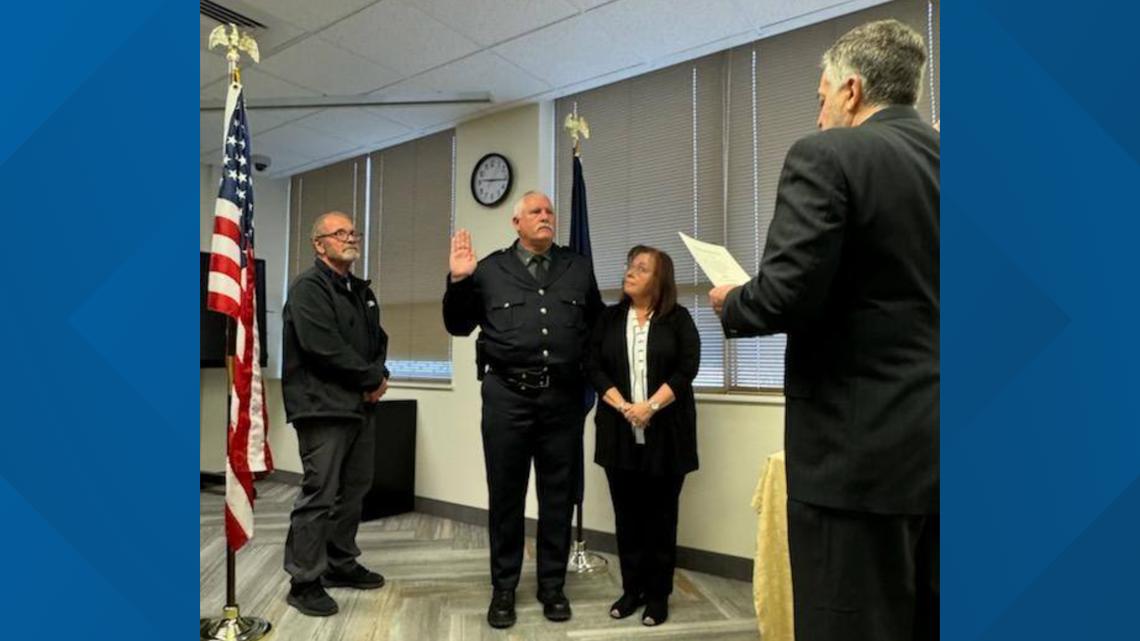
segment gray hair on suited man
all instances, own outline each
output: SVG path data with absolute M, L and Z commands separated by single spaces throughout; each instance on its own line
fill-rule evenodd
M 876 106 L 905 105 L 913 106 L 917 104 L 920 94 L 927 56 L 924 40 L 920 34 L 897 20 L 892 19 L 872 22 L 856 27 L 839 38 L 822 56 L 821 66 L 832 86 L 840 86 L 846 77 L 859 76 L 862 82 L 865 103 Z

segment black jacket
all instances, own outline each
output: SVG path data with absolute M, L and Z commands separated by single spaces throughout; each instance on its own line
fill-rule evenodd
M 385 366 L 388 338 L 381 326 L 379 305 L 367 281 L 348 274 L 347 281 L 318 259 L 313 267 L 297 277 L 291 285 L 283 312 L 283 393 L 287 422 L 308 418 L 364 418 L 363 392 L 374 389 L 390 374 Z
M 789 150 L 780 180 L 775 211 L 758 276 L 727 297 L 721 321 L 729 337 L 786 332 L 786 442 L 789 497 L 803 502 L 858 511 L 903 514 L 937 513 L 939 509 L 939 261 L 940 135 L 910 107 L 895 106 L 880 111 L 858 127 L 826 130 L 801 139 Z
M 453 335 L 467 336 L 477 327 L 481 328 L 479 341 L 480 363 L 513 367 L 559 366 L 563 371 L 580 369 L 591 326 L 603 307 L 590 260 L 564 247 L 551 246 L 545 283 L 537 282 L 519 259 L 513 245 L 489 255 L 480 261 L 473 275 L 456 283 L 448 282 L 443 301 L 443 315 L 446 328 Z
M 599 400 L 595 416 L 596 430 L 595 463 L 607 467 L 641 471 L 654 475 L 679 475 L 698 469 L 696 414 L 692 383 L 698 372 L 700 361 L 700 337 L 688 309 L 678 305 L 669 313 L 651 319 L 647 343 L 647 395 L 651 395 L 667 382 L 677 398 L 654 415 L 645 431 L 646 443 L 642 446 L 635 445 L 630 425 L 619 411 Z M 618 304 L 605 309 L 594 328 L 586 368 L 591 383 L 601 396 L 611 387 L 616 387 L 626 400 L 631 400 L 627 339 L 628 304 Z

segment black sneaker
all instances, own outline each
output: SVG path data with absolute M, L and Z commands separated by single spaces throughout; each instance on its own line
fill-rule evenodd
M 358 564 L 354 566 L 352 570 L 346 572 L 328 571 L 321 577 L 321 583 L 326 587 L 346 587 L 360 589 L 374 589 L 382 587 L 385 583 L 385 579 L 381 574 L 370 571 Z
M 488 609 L 487 618 L 488 623 L 494 628 L 500 629 L 510 627 L 515 624 L 517 619 L 515 609 L 515 594 L 513 590 L 505 590 L 495 589 Z
M 562 589 L 557 589 L 544 592 L 540 592 L 537 596 L 538 600 L 543 603 L 543 614 L 549 620 L 555 622 L 563 622 L 569 620 L 572 615 L 570 604 Z
M 323 617 L 338 613 L 338 605 L 325 591 L 318 581 L 292 584 L 287 599 L 287 603 L 306 615 Z

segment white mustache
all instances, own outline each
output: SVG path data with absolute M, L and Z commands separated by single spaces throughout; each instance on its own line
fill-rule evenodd
M 544 229 L 553 230 L 553 226 L 548 224 L 542 223 L 543 224 L 539 224 L 538 228 L 540 229 Z

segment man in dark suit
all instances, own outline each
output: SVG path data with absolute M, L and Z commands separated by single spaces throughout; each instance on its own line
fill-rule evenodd
M 515 205 L 512 221 L 519 237 L 515 243 L 476 262 L 469 233 L 460 229 L 452 240 L 447 287 L 443 301 L 444 324 L 452 335 L 467 336 L 478 326 L 477 360 L 482 387 L 482 431 L 489 496 L 489 525 L 493 595 L 487 615 L 489 625 L 501 629 L 515 624 L 515 592 L 521 573 L 524 539 L 524 506 L 532 459 L 536 474 L 539 509 L 537 540 L 538 598 L 549 621 L 565 621 L 571 617 L 571 607 L 563 591 L 570 546 L 570 526 L 576 464 L 580 464 L 585 379 L 582 365 L 591 327 L 603 307 L 590 260 L 554 243 L 555 213 L 547 195 L 528 191 Z
M 823 57 L 818 126 L 822 131 L 797 141 L 786 156 L 760 273 L 743 287 L 721 286 L 709 293 L 728 337 L 788 333 L 785 388 L 789 539 L 797 641 L 825 639 L 924 640 L 938 639 L 939 471 L 939 134 L 920 119 L 916 109 L 926 56 L 922 36 L 895 20 L 864 24 L 841 37 Z

